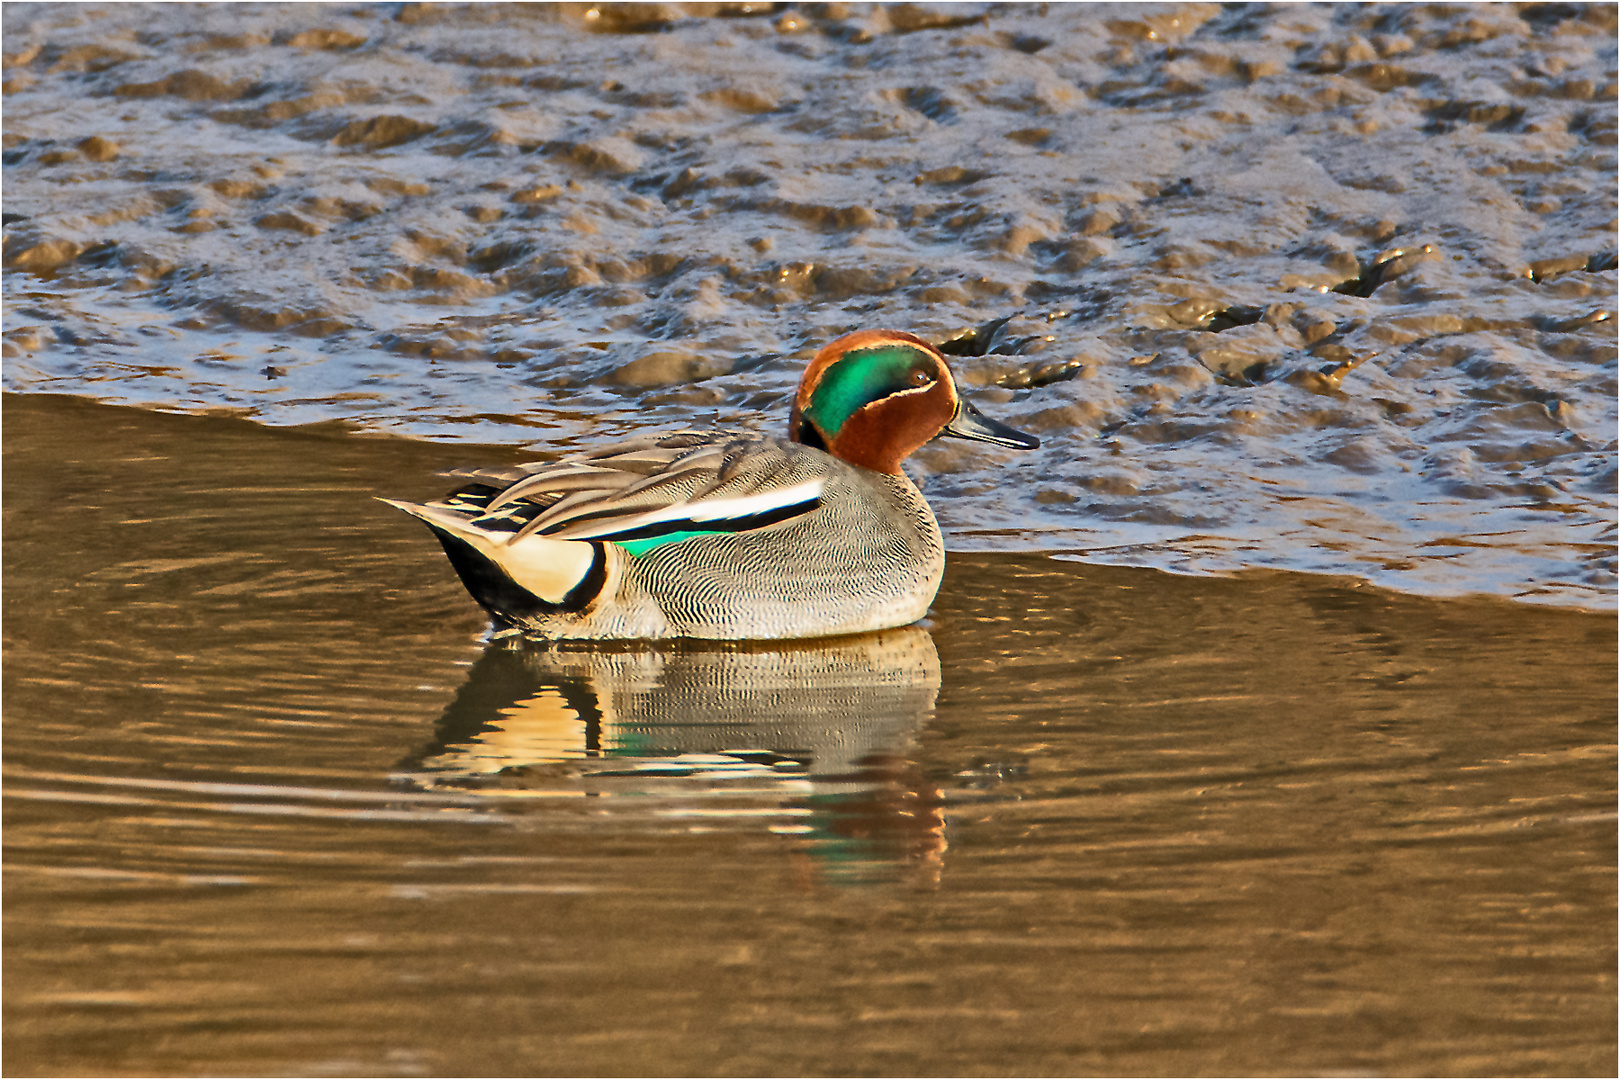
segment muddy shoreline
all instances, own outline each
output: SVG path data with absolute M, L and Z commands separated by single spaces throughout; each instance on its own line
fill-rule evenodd
M 808 5 L 94 7 L 16 3 L 4 10 L 4 386 L 292 425 L 333 419 L 422 438 L 560 448 L 603 443 L 644 425 L 778 427 L 805 356 L 846 329 L 888 325 L 951 343 L 966 383 L 1046 444 L 1017 468 L 941 445 L 919 456 L 920 478 L 959 548 L 1072 550 L 1093 559 L 1207 572 L 1262 566 L 1356 575 L 1393 588 L 1613 609 L 1616 517 L 1615 14 L 1610 6 Z

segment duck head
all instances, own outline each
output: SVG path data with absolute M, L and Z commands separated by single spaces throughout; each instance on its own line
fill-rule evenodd
M 1021 449 L 1038 448 L 1040 440 L 986 417 L 960 396 L 944 356 L 934 346 L 909 333 L 884 330 L 865 330 L 842 336 L 821 349 L 808 365 L 799 385 L 790 419 L 789 438 L 823 450 L 847 462 L 883 473 L 899 474 L 901 461 L 934 437 L 947 435 Z

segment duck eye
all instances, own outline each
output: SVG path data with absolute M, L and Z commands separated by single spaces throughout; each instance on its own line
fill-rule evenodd
M 922 387 L 934 381 L 934 378 L 927 371 L 920 369 L 912 369 L 908 377 L 910 382 L 913 387 Z

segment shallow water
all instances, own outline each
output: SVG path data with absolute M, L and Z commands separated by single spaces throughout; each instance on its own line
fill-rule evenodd
M 781 648 L 546 651 L 483 644 L 484 621 L 420 526 L 369 497 L 430 493 L 434 469 L 512 452 L 117 408 L 42 394 L 4 398 L 5 1029 L 8 1074 L 1208 1074 L 1605 1074 L 1616 1068 L 1615 616 L 1495 600 L 1416 598 L 1333 577 L 1264 571 L 1214 579 L 1024 555 L 954 553 L 930 620 L 901 632 Z
M 963 374 L 989 408 L 1045 440 L 1012 474 L 962 448 L 930 447 L 917 463 L 956 548 L 1082 550 L 1095 560 L 1206 571 L 1266 566 L 1351 574 L 1411 592 L 1500 594 L 1612 610 L 1616 583 L 1616 17 L 1613 5 L 1085 5 L 163 6 L 5 5 L 5 386 L 293 423 L 332 418 L 435 439 L 598 444 L 645 422 L 779 427 L 804 357 L 843 330 L 884 325 L 953 341 Z

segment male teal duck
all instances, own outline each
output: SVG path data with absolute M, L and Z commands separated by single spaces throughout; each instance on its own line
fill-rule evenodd
M 473 597 L 501 623 L 541 637 L 559 639 L 786 639 L 857 633 L 905 625 L 922 618 L 936 594 L 945 568 L 942 537 L 929 505 L 900 468 L 905 458 L 935 436 L 948 435 L 1022 449 L 1036 448 L 1039 440 L 986 417 L 961 398 L 943 354 L 917 336 L 873 329 L 849 334 L 823 347 L 808 365 L 795 395 L 787 439 L 741 432 L 693 431 L 654 435 L 550 462 L 456 472 L 464 484 L 443 499 L 422 505 L 388 501 L 428 524 Z

